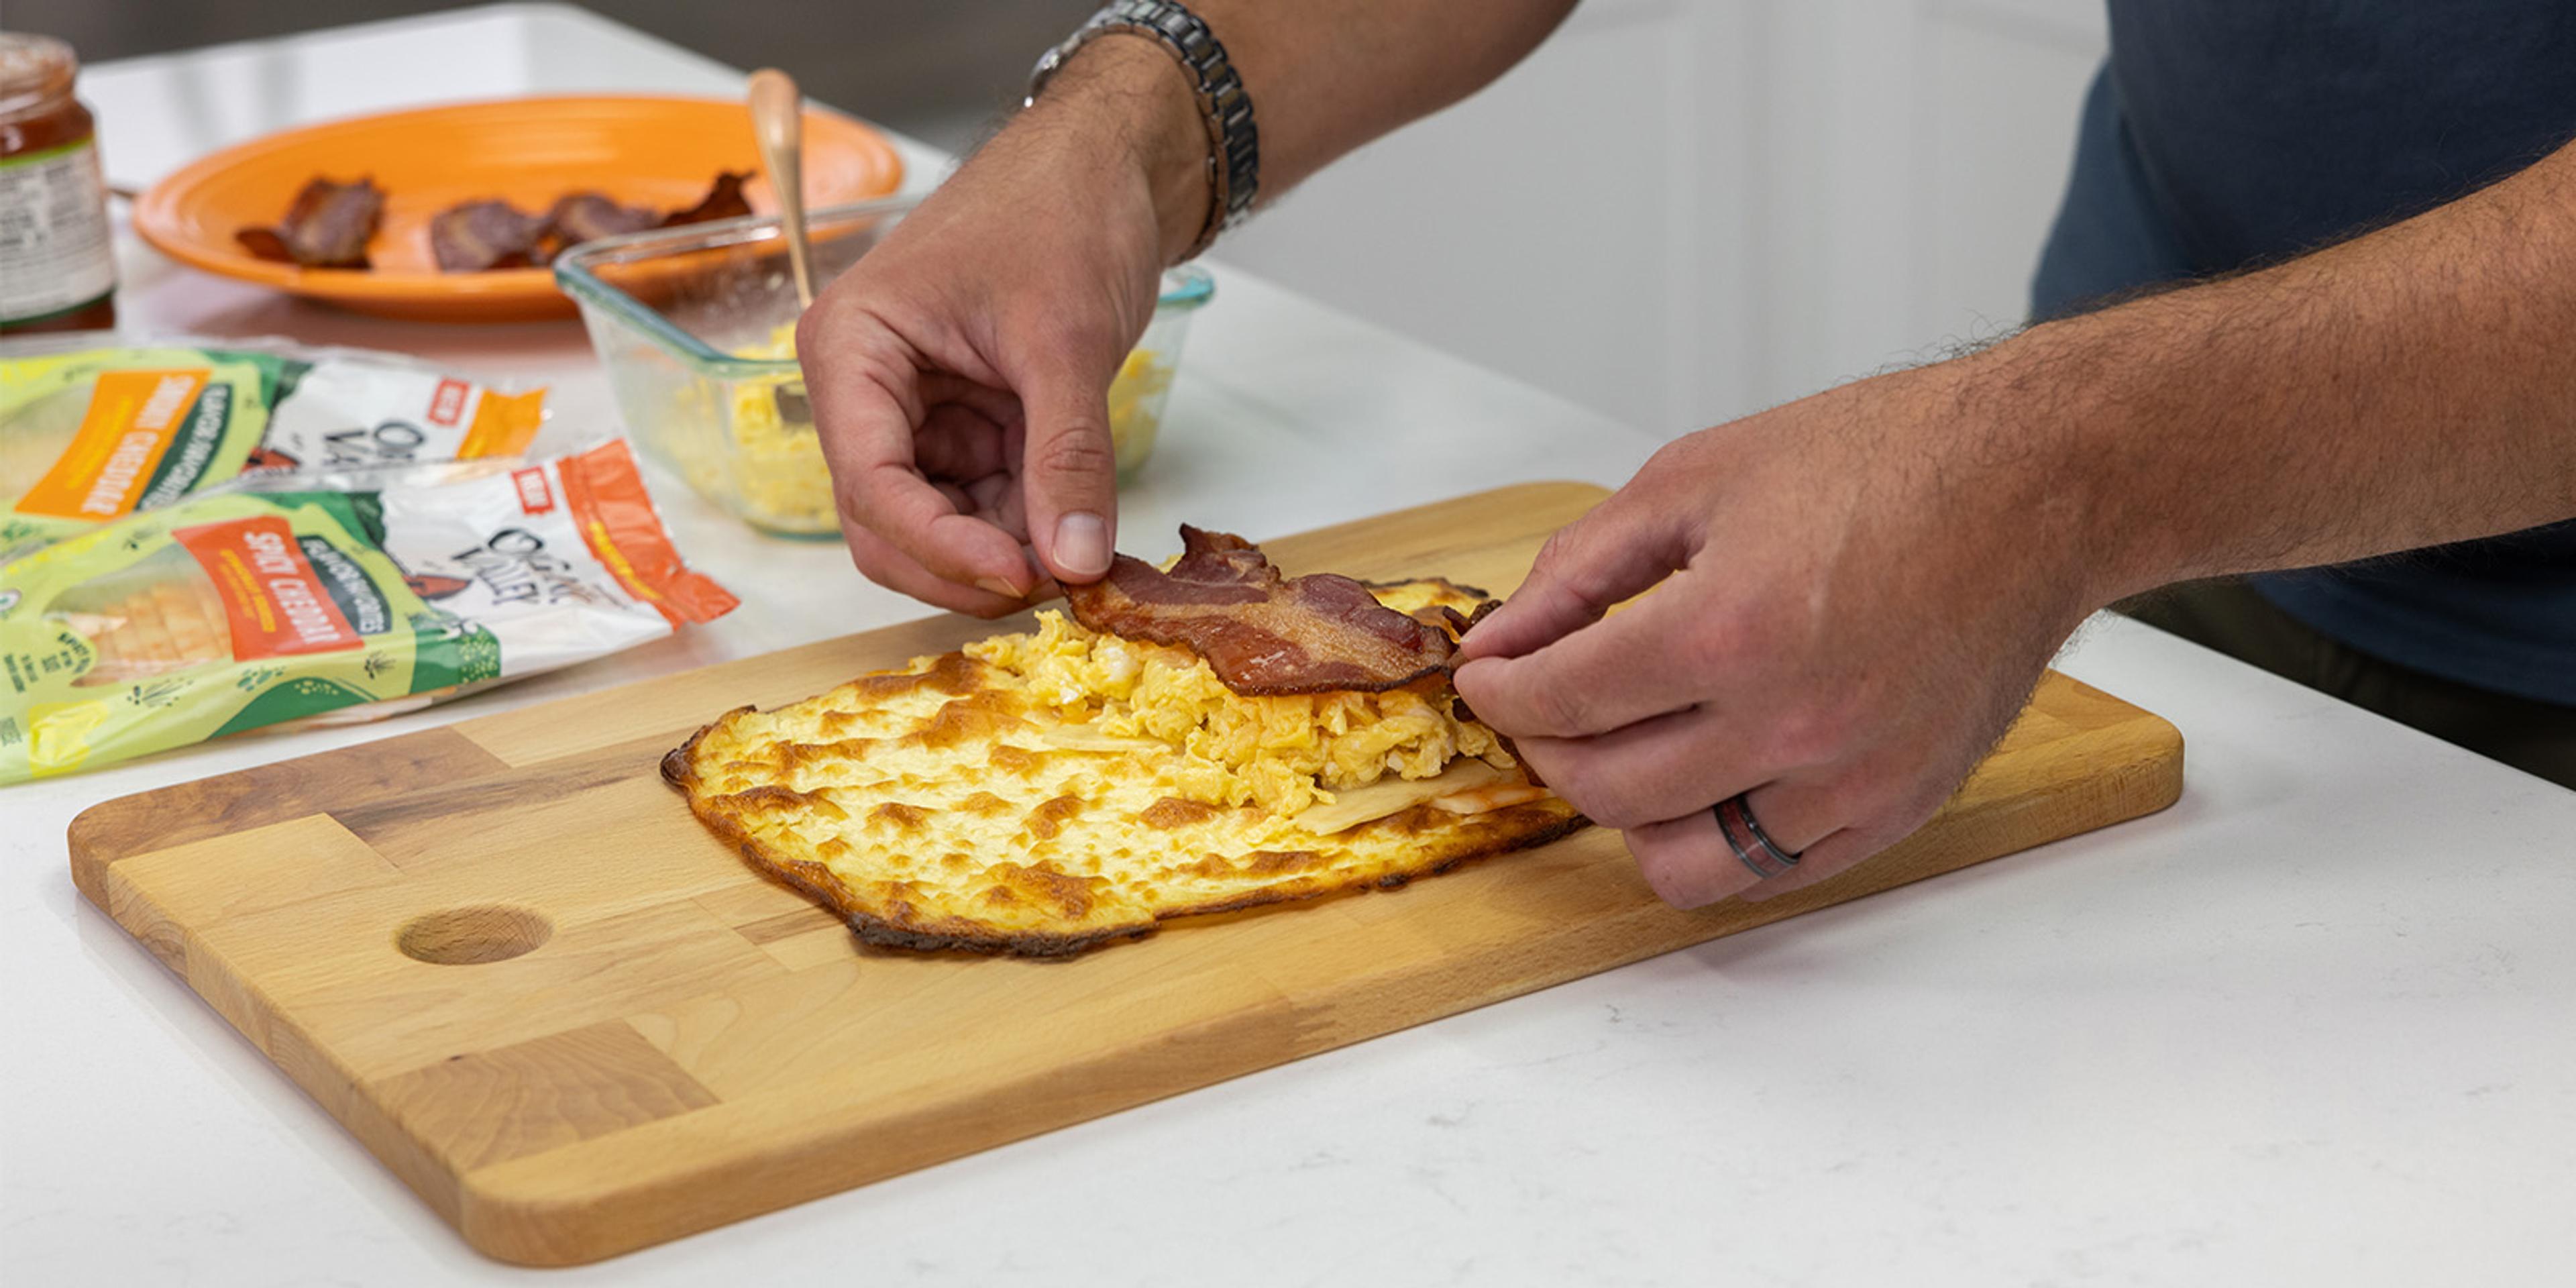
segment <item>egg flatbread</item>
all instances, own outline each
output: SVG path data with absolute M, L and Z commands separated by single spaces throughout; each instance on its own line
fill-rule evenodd
M 772 711 L 728 712 L 664 758 L 663 772 L 702 820 L 758 866 L 836 910 L 864 940 L 881 945 L 1054 956 L 1149 932 L 1168 919 L 1403 883 L 1471 860 L 1550 841 L 1586 825 L 1570 805 L 1529 780 L 1504 741 L 1460 710 L 1443 668 L 1395 687 L 1245 695 L 1230 688 L 1194 649 L 1092 630 L 1061 611 L 1041 612 L 1036 631 L 991 637 Z M 1443 580 L 1368 585 L 1367 595 L 1394 615 L 1451 625 L 1434 648 L 1442 656 L 1486 596 Z

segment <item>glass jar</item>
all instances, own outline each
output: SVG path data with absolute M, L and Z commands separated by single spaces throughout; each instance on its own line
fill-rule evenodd
M 69 45 L 50 37 L 0 31 L 0 333 L 113 327 L 114 252 L 92 114 L 72 94 L 79 63 Z

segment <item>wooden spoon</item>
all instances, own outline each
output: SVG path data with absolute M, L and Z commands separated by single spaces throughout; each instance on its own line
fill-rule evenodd
M 801 308 L 811 308 L 815 293 L 801 179 L 801 94 L 794 80 L 782 70 L 766 68 L 754 72 L 749 79 L 748 102 L 763 167 L 779 206 L 782 228 L 788 242 L 791 272 Z

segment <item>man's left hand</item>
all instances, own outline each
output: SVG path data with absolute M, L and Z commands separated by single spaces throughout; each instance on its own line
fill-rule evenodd
M 1738 894 L 1755 900 L 1819 881 L 1888 846 L 1927 820 L 1987 752 L 2027 700 L 2048 659 L 2103 596 L 2089 583 L 2083 470 L 2049 459 L 2022 384 L 1994 352 L 1859 382 L 1672 442 L 1611 498 L 1548 542 L 1525 585 L 1467 638 L 1456 688 L 1479 718 L 1510 737 L 1544 780 L 1596 822 L 1622 830 L 1646 880 L 1666 901 L 1688 908 Z M 1740 792 L 1767 835 L 1802 860 L 1790 871 L 1762 880 L 1729 850 L 1711 808 Z

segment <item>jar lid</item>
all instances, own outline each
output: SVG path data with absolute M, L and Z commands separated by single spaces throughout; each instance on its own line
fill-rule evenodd
M 36 34 L 0 31 L 0 118 L 14 116 L 54 98 L 68 95 L 79 63 L 70 45 L 56 38 Z

